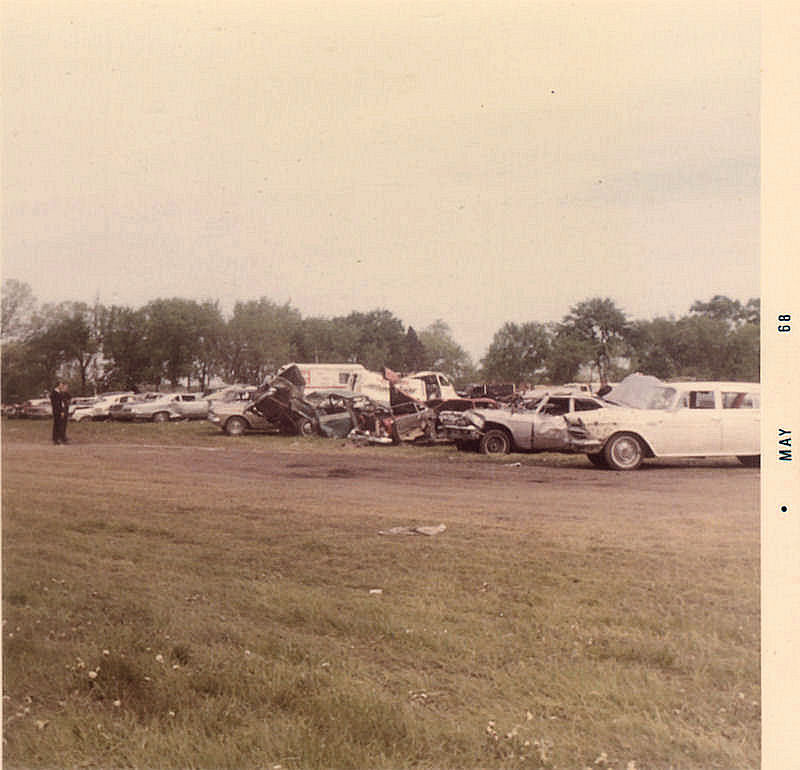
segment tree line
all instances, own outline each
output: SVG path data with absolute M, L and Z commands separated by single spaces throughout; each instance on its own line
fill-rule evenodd
M 212 380 L 258 384 L 283 364 L 291 361 L 326 362 L 357 362 L 376 372 L 386 367 L 402 372 L 431 369 L 447 372 L 459 386 L 471 382 L 564 383 L 582 376 L 606 382 L 635 370 L 666 378 L 759 379 L 759 302 L 756 298 L 744 304 L 721 296 L 693 304 L 686 316 L 633 322 L 610 299 L 594 298 L 577 303 L 559 323 L 506 322 L 495 334 L 484 359 L 476 366 L 441 318 L 418 332 L 385 308 L 334 317 L 303 317 L 296 308 L 264 298 L 237 302 L 227 319 L 216 301 L 161 297 L 138 308 L 71 301 L 39 305 L 28 285 L 8 278 L 2 286 L 2 401 L 18 401 L 47 391 L 57 378 L 66 378 L 74 395 L 121 389 L 161 389 L 164 385 L 205 390 Z

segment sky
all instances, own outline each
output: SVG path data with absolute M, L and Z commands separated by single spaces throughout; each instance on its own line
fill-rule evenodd
M 237 301 L 263 297 L 293 304 L 306 318 L 385 308 L 418 331 L 441 318 L 477 363 L 503 323 L 560 320 L 576 302 L 595 296 L 609 297 L 633 319 L 685 314 L 693 302 L 721 294 L 743 301 L 759 295 L 760 3 L 659 0 L 514 1 L 510 0 L 273 0 L 5 1 L 2 21 L 3 150 L 2 197 L 2 276 L 29 283 L 38 302 L 73 300 L 138 307 L 159 296 L 217 300 L 228 315 Z

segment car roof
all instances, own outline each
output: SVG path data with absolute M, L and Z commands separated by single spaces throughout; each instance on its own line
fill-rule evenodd
M 760 391 L 760 383 L 728 381 L 672 381 L 670 382 L 664 382 L 664 385 L 685 390 L 717 390 L 729 389 L 739 391 L 755 392 Z

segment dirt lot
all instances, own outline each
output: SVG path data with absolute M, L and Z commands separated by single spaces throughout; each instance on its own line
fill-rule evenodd
M 250 490 L 256 484 L 260 496 L 285 493 L 290 486 L 294 497 L 317 502 L 328 511 L 333 503 L 357 516 L 367 513 L 382 518 L 398 515 L 423 520 L 435 515 L 454 521 L 475 515 L 491 514 L 511 523 L 550 519 L 595 522 L 600 514 L 646 523 L 666 519 L 695 519 L 710 522 L 741 517 L 757 522 L 759 499 L 759 471 L 744 468 L 734 459 L 650 461 L 637 472 L 614 472 L 596 469 L 580 456 L 512 455 L 500 460 L 443 450 L 417 450 L 413 448 L 357 447 L 344 442 L 315 441 L 313 445 L 287 439 L 272 439 L 271 452 L 250 444 L 241 447 L 226 439 L 221 446 L 199 446 L 152 443 L 136 444 L 74 443 L 64 448 L 31 443 L 15 443 L 13 454 L 4 458 L 8 473 L 17 465 L 47 461 L 54 473 L 108 472 L 136 469 L 141 482 L 166 475 L 184 483 L 197 473 L 197 480 L 213 478 L 235 489 Z

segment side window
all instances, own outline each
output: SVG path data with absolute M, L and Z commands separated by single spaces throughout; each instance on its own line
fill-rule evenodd
M 689 408 L 694 409 L 715 409 L 714 391 L 690 391 L 688 395 L 689 397 Z
M 338 372 L 338 381 L 340 385 L 348 385 L 350 381 L 350 374 L 347 372 Z
M 757 409 L 760 405 L 760 399 L 758 394 L 754 394 L 743 392 L 722 392 L 722 402 L 723 408 L 730 409 L 738 409 L 742 408 L 749 409 Z
M 555 415 L 565 415 L 569 410 L 569 398 L 551 398 L 544 406 L 541 411 L 542 414 Z
M 597 409 L 601 408 L 601 405 L 589 399 L 576 398 L 574 408 L 575 411 L 585 411 Z

